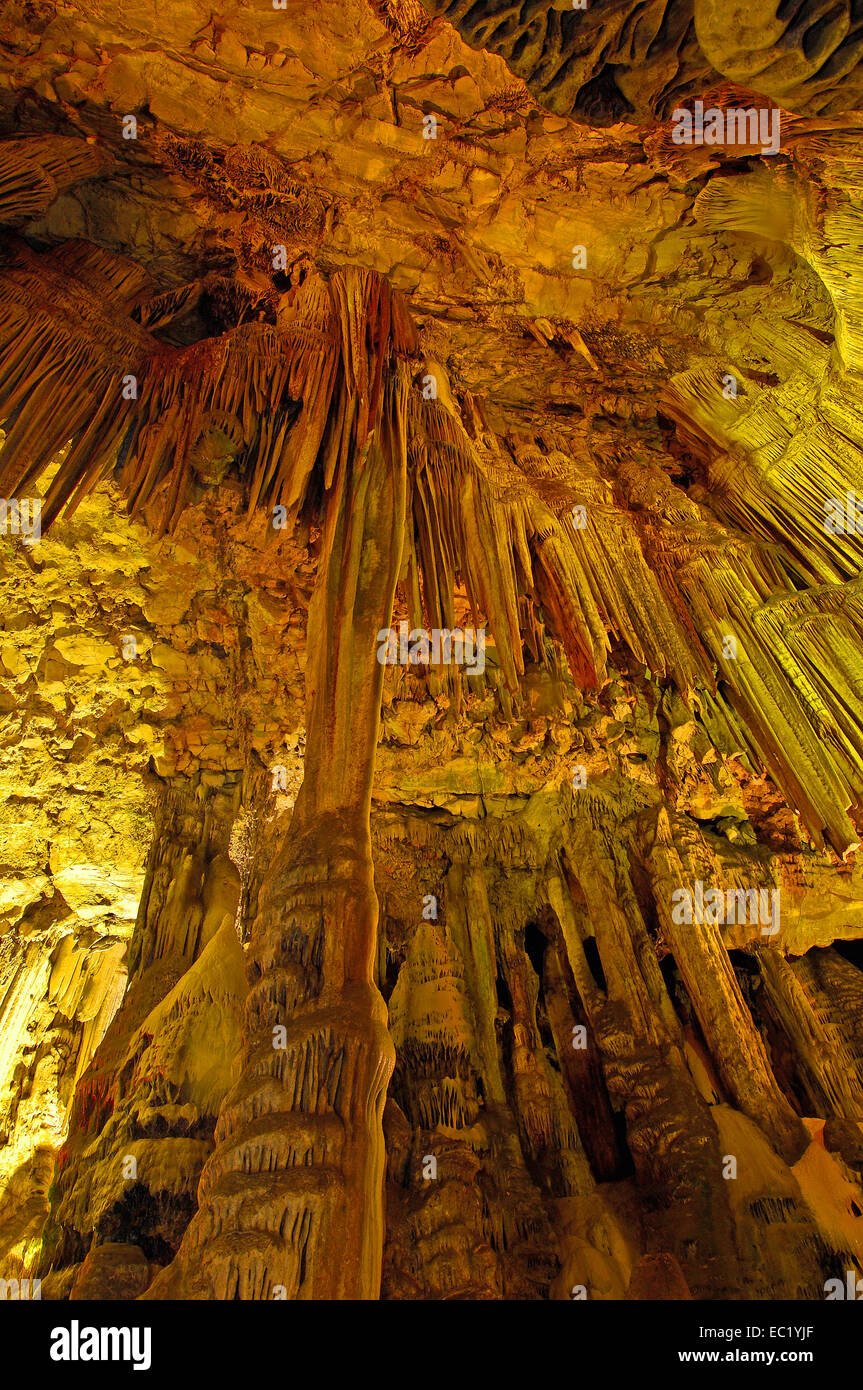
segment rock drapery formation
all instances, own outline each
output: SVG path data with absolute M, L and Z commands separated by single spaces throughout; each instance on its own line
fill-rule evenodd
M 829 1280 L 863 1272 L 863 872 L 859 855 L 863 785 L 863 493 L 860 19 L 854 6 L 693 3 L 485 6 L 397 0 L 158 14 L 148 4 L 21 7 L 11 0 L 0 61 L 0 738 L 0 1278 L 37 1277 L 50 1299 L 820 1299 Z M 709 109 L 716 139 L 680 140 L 674 112 Z M 758 115 L 782 131 L 768 150 Z
M 545 106 L 563 115 L 577 114 L 609 124 L 628 116 L 668 115 L 683 98 L 697 96 L 724 78 L 758 94 L 773 98 L 793 112 L 831 115 L 859 109 L 863 92 L 859 67 L 863 49 L 863 18 L 852 0 L 837 5 L 825 0 L 801 0 L 787 5 L 771 0 L 721 2 L 717 0 L 656 0 L 642 7 L 606 1 L 547 4 L 540 0 L 521 6 L 498 0 L 480 6 L 470 0 L 422 0 L 429 12 L 445 16 L 471 45 L 499 53 Z

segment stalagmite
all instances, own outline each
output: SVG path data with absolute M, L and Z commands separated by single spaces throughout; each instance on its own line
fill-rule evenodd
M 244 990 L 242 951 L 234 928 L 240 877 L 227 855 L 235 789 L 181 786 L 167 790 L 161 802 L 135 929 L 128 947 L 128 979 L 123 1000 L 75 1091 L 68 1136 L 60 1152 L 47 1252 L 73 1269 L 87 1251 L 94 1225 L 101 1239 L 87 1254 L 86 1277 L 100 1292 L 90 1296 L 79 1290 L 73 1297 L 104 1296 L 101 1242 L 122 1246 L 139 1263 L 127 1297 L 142 1292 L 151 1278 L 147 1261 L 173 1253 L 188 1219 L 188 1194 L 211 1147 L 216 1114 L 236 1073 L 240 1047 L 239 1026 Z
M 789 1163 L 798 1159 L 806 1144 L 804 1132 L 776 1084 L 761 1040 L 744 1006 L 717 923 L 706 915 L 699 921 L 677 922 L 669 885 L 688 882 L 690 874 L 677 855 L 667 812 L 661 811 L 653 828 L 648 862 L 655 886 L 655 900 L 662 930 L 671 947 L 720 1075 L 736 1105 L 766 1131 L 780 1155 Z M 759 923 L 760 930 L 775 930 L 769 922 L 766 928 Z

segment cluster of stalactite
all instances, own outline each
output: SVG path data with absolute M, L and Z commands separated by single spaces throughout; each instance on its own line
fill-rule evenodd
M 8 226 L 23 226 L 38 219 L 53 203 L 58 194 L 82 181 L 106 172 L 114 162 L 111 156 L 94 142 L 71 136 L 44 135 L 25 137 L 4 143 L 0 148 L 0 224 Z
M 670 380 L 662 405 L 706 463 L 710 507 L 683 520 L 635 519 L 603 494 L 603 483 L 557 450 L 555 494 L 544 493 L 534 462 L 481 426 L 481 402 L 455 403 L 443 368 L 436 364 L 437 398 L 426 400 L 419 381 L 401 388 L 391 428 L 405 437 L 408 454 L 405 547 L 397 562 L 413 624 L 452 629 L 456 585 L 463 582 L 476 625 L 489 622 L 508 698 L 517 693 L 526 648 L 548 661 L 545 632 L 560 645 L 576 683 L 591 688 L 603 679 L 610 641 L 621 640 L 650 671 L 671 677 L 685 698 L 714 705 L 753 761 L 766 767 L 817 842 L 824 836 L 841 853 L 857 840 L 850 809 L 860 804 L 863 710 L 854 691 L 860 675 L 853 583 L 860 564 L 849 536 L 824 530 L 825 503 L 860 484 L 863 430 L 840 370 L 826 370 L 816 398 L 818 429 L 811 448 L 801 450 L 780 411 L 724 397 L 720 382 L 701 367 Z M 243 476 L 248 508 L 283 506 L 286 524 L 331 490 L 351 451 L 362 450 L 380 421 L 388 355 L 408 362 L 419 350 L 404 300 L 371 272 L 349 268 L 326 279 L 314 271 L 277 299 L 273 323 L 241 323 L 221 335 L 180 348 L 160 341 L 143 325 L 154 290 L 137 266 L 77 241 L 40 255 L 12 241 L 0 280 L 0 414 L 8 424 L 0 462 L 0 495 L 25 496 L 52 460 L 63 456 L 45 497 L 44 526 L 111 471 L 138 512 L 163 529 L 173 524 L 196 489 L 211 483 L 214 452 Z M 729 181 L 736 203 L 772 217 L 773 189 L 746 195 L 748 175 Z M 814 595 L 815 611 L 832 614 L 825 623 L 800 622 L 800 584 L 836 585 Z M 701 216 L 728 217 L 722 180 L 711 181 Z M 848 245 L 838 225 L 819 229 L 823 246 Z M 587 525 L 574 523 L 572 506 L 586 506 Z
M 863 736 L 860 705 L 859 540 L 856 501 L 863 487 L 863 418 L 859 409 L 860 318 L 855 268 L 863 239 L 860 175 L 850 153 L 860 138 L 853 117 L 846 130 L 812 131 L 804 121 L 792 126 L 788 165 L 769 178 L 764 169 L 710 181 L 695 202 L 695 218 L 706 228 L 784 241 L 811 266 L 829 293 L 835 314 L 834 335 L 782 320 L 782 349 L 786 383 L 762 382 L 736 361 L 703 363 L 672 377 L 662 394 L 661 407 L 676 424 L 679 439 L 701 479 L 689 492 L 726 526 L 730 540 L 719 555 L 696 547 L 675 583 L 684 594 L 742 728 L 786 796 L 812 828 L 819 821 L 829 842 L 841 852 L 856 841 L 854 818 L 861 797 L 860 758 Z M 843 191 L 835 199 L 825 197 L 824 171 L 828 150 L 843 171 Z M 734 634 L 738 650 L 734 663 L 723 656 L 723 638 Z
M 160 342 L 131 316 L 145 297 L 147 278 L 135 265 L 83 243 L 69 243 L 38 257 L 21 242 L 10 246 L 0 291 L 1 417 L 10 422 L 3 451 L 0 485 L 6 496 L 26 495 L 52 461 L 64 453 L 45 500 L 45 526 L 112 471 L 128 497 L 132 515 L 156 504 L 161 529 L 168 529 L 185 505 L 199 456 L 209 436 L 220 433 L 242 461 L 249 488 L 249 506 L 278 503 L 295 519 L 318 457 L 326 488 L 351 447 L 362 448 L 379 408 L 384 351 L 376 357 L 377 376 L 369 381 L 362 375 L 363 349 L 356 333 L 379 330 L 388 349 L 391 316 L 395 351 L 409 350 L 411 327 L 400 301 L 377 276 L 356 269 L 335 276 L 331 282 L 310 275 L 279 310 L 277 325 L 252 323 L 181 349 Z M 355 416 L 347 401 L 358 400 Z

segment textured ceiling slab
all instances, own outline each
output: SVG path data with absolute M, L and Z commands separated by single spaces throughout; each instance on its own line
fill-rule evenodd
M 792 113 L 832 115 L 858 109 L 863 93 L 863 20 L 852 0 L 801 0 L 791 5 L 772 0 L 726 4 L 721 0 L 652 0 L 651 4 L 624 0 L 555 1 L 541 0 L 422 0 L 427 10 L 450 21 L 469 45 L 499 54 L 513 73 L 524 79 L 537 101 L 549 110 L 605 126 L 627 119 L 667 118 L 684 100 L 697 97 L 724 79 L 748 91 L 773 98 Z

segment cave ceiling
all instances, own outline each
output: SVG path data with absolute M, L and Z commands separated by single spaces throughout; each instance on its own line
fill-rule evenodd
M 45 1298 L 820 1299 L 829 1278 L 863 1272 L 863 870 L 859 854 L 863 816 L 863 11 L 857 1 L 563 0 L 320 0 L 223 4 L 0 2 L 0 1118 L 0 1277 L 41 1279 Z M 410 646 L 417 632 L 482 634 L 452 661 Z

